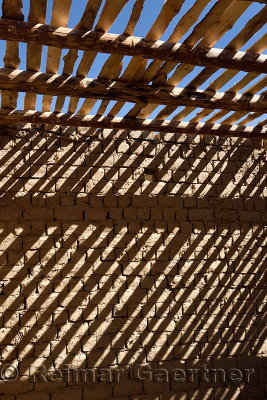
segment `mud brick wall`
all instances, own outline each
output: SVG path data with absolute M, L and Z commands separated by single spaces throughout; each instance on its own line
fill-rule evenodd
M 102 400 L 111 398 L 123 400 L 266 399 L 266 345 L 265 338 L 266 284 L 263 277 L 266 264 L 266 237 L 263 230 L 266 225 L 266 152 L 258 143 L 249 140 L 167 135 L 163 138 L 143 132 L 122 131 L 117 133 L 107 130 L 88 137 L 89 131 L 25 125 L 17 128 L 1 127 L 0 134 L 0 298 L 1 325 L 0 400 Z M 96 381 L 59 379 L 65 368 L 73 372 L 79 369 L 90 369 L 98 375 Z M 223 378 L 223 371 L 253 369 L 249 380 L 235 381 Z M 215 382 L 196 373 L 192 378 L 191 371 L 203 366 L 208 370 L 221 368 L 222 378 Z M 186 379 L 160 379 L 153 375 L 160 368 L 172 373 L 176 368 L 185 370 Z M 110 381 L 101 378 L 104 368 L 115 374 Z M 49 379 L 34 375 L 32 371 L 50 372 Z M 141 365 L 144 376 L 136 376 L 136 367 Z M 113 378 L 121 370 L 120 380 Z

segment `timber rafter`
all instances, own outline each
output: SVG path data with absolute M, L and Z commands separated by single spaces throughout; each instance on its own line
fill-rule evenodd
M 12 70 L 4 68 L 0 70 L 0 84 L 3 89 L 8 90 L 13 90 L 19 86 L 21 92 L 29 92 L 47 95 L 58 95 L 71 96 L 75 90 L 75 95 L 84 98 L 91 98 L 107 100 L 123 100 L 134 103 L 141 103 L 146 104 L 151 103 L 178 106 L 194 106 L 197 102 L 199 106 L 204 108 L 215 109 L 219 108 L 229 110 L 253 112 L 264 112 L 267 108 L 267 94 L 260 95 L 223 93 L 209 90 L 204 91 L 187 88 L 177 88 L 173 89 L 167 86 L 149 85 L 107 80 L 72 77 L 67 78 L 63 75 L 53 75 L 42 73 L 33 73 L 28 71 Z
M 241 1 L 248 1 L 255 2 L 256 4 L 256 2 L 264 4 L 267 4 L 267 0 L 238 0 Z
M 160 41 L 153 41 L 144 38 L 132 36 L 108 33 L 104 34 L 94 31 L 87 31 L 79 29 L 72 29 L 41 24 L 35 24 L 9 20 L 0 20 L 0 39 L 31 43 L 57 47 L 61 49 L 70 49 L 81 50 L 132 56 L 140 56 L 153 59 L 178 63 L 182 62 L 198 66 L 225 68 L 250 72 L 267 73 L 267 55 L 260 55 L 249 51 L 245 52 L 224 49 L 195 46 L 190 46 L 185 44 Z
M 184 133 L 196 135 L 210 135 L 247 138 L 258 138 L 262 139 L 266 138 L 267 130 L 266 126 L 260 126 L 258 127 L 235 125 L 203 123 L 180 122 L 153 120 L 147 120 L 127 118 L 90 116 L 82 116 L 77 114 L 44 112 L 15 110 L 16 111 L 4 110 L 0 110 L 0 117 L 4 123 L 15 123 L 19 119 L 21 122 L 30 123 L 69 126 L 101 128 L 106 128 L 118 130 L 136 130 L 165 133 L 184 134 Z

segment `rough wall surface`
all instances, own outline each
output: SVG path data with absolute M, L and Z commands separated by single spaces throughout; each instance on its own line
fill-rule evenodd
M 264 271 L 266 237 L 263 230 L 266 224 L 265 151 L 250 140 L 207 138 L 167 135 L 162 140 L 148 133 L 103 131 L 90 138 L 76 133 L 69 129 L 44 131 L 39 126 L 32 130 L 27 126 L 22 130 L 2 127 L 0 139 L 0 272 L 1 341 L 0 400 L 102 400 L 110 398 L 125 400 L 266 399 L 267 346 L 264 342 L 264 310 L 266 306 Z

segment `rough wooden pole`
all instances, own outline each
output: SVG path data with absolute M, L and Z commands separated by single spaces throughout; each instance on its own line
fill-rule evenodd
M 238 52 L 231 50 L 186 45 L 178 43 L 165 42 L 161 41 L 152 41 L 138 37 L 112 34 L 110 33 L 102 34 L 99 32 L 70 29 L 62 27 L 56 27 L 48 25 L 36 24 L 6 20 L 0 20 L 0 39 L 12 40 L 23 42 L 34 43 L 61 48 L 75 49 L 133 56 L 142 56 L 145 58 L 157 59 L 165 61 L 180 62 L 199 66 L 214 67 L 262 73 L 267 73 L 267 55 L 259 55 L 252 52 Z
M 251 1 L 251 3 L 258 2 L 258 3 L 267 4 L 267 0 L 238 0 L 241 1 Z
M 215 92 L 210 90 L 203 91 L 186 88 L 171 88 L 167 86 L 155 86 L 125 82 L 62 76 L 42 73 L 35 73 L 28 71 L 13 70 L 2 68 L 0 71 L 0 89 L 11 90 L 17 89 L 22 92 L 29 92 L 54 95 L 74 96 L 85 98 L 91 98 L 107 100 L 118 100 L 146 105 L 149 103 L 170 105 L 177 106 L 189 106 L 206 108 L 211 109 L 224 109 L 237 111 L 258 112 L 265 112 L 267 108 L 267 95 L 236 94 Z
M 262 139 L 266 138 L 267 132 L 267 127 L 257 127 L 234 125 L 204 123 L 178 122 L 155 120 L 147 120 L 135 118 L 120 118 L 92 116 L 83 116 L 75 114 L 69 114 L 45 112 L 45 113 L 34 111 L 23 111 L 17 110 L 11 111 L 0 108 L 0 124 L 15 124 L 19 122 L 39 124 L 43 124 L 95 128 L 105 128 L 117 130 L 125 129 L 130 130 L 137 130 L 155 132 L 185 134 L 222 136 L 248 138 L 257 138 Z

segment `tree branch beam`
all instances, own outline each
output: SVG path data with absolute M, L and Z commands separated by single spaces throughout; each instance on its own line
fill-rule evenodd
M 153 41 L 138 37 L 113 34 L 109 33 L 103 34 L 100 32 L 70 29 L 63 27 L 58 27 L 41 24 L 35 24 L 19 21 L 15 21 L 0 19 L 0 39 L 40 44 L 54 47 L 98 52 L 134 56 L 141 56 L 145 58 L 189 64 L 200 66 L 223 68 L 248 72 L 267 73 L 267 55 L 261 55 L 250 52 L 245 52 L 196 46 L 191 46 L 178 43 L 159 41 Z
M 76 114 L 51 113 L 51 112 L 26 111 L 16 110 L 12 111 L 4 109 L 0 109 L 0 124 L 15 124 L 21 122 L 25 123 L 42 124 L 69 126 L 120 130 L 124 129 L 166 133 L 181 134 L 207 135 L 218 136 L 265 139 L 267 138 L 267 127 L 258 127 L 234 125 L 203 123 L 181 122 L 154 120 L 147 120 L 135 118 L 125 118 L 98 116 L 83 116 Z
M 187 88 L 173 88 L 166 86 L 155 86 L 137 83 L 130 83 L 126 82 L 74 77 L 68 77 L 60 75 L 51 75 L 46 73 L 15 70 L 4 68 L 0 68 L 0 89 L 9 90 L 18 90 L 22 92 L 29 92 L 47 95 L 64 96 L 75 96 L 83 98 L 88 98 L 108 100 L 114 100 L 126 102 L 137 103 L 145 106 L 148 103 L 177 106 L 189 106 L 213 109 L 222 109 L 238 111 L 257 112 L 265 112 L 267 108 L 267 94 L 260 95 L 228 93 L 215 92 L 211 90 L 204 91 Z
M 267 4 L 267 0 L 238 0 L 241 1 L 251 1 L 251 3 L 256 3 Z

